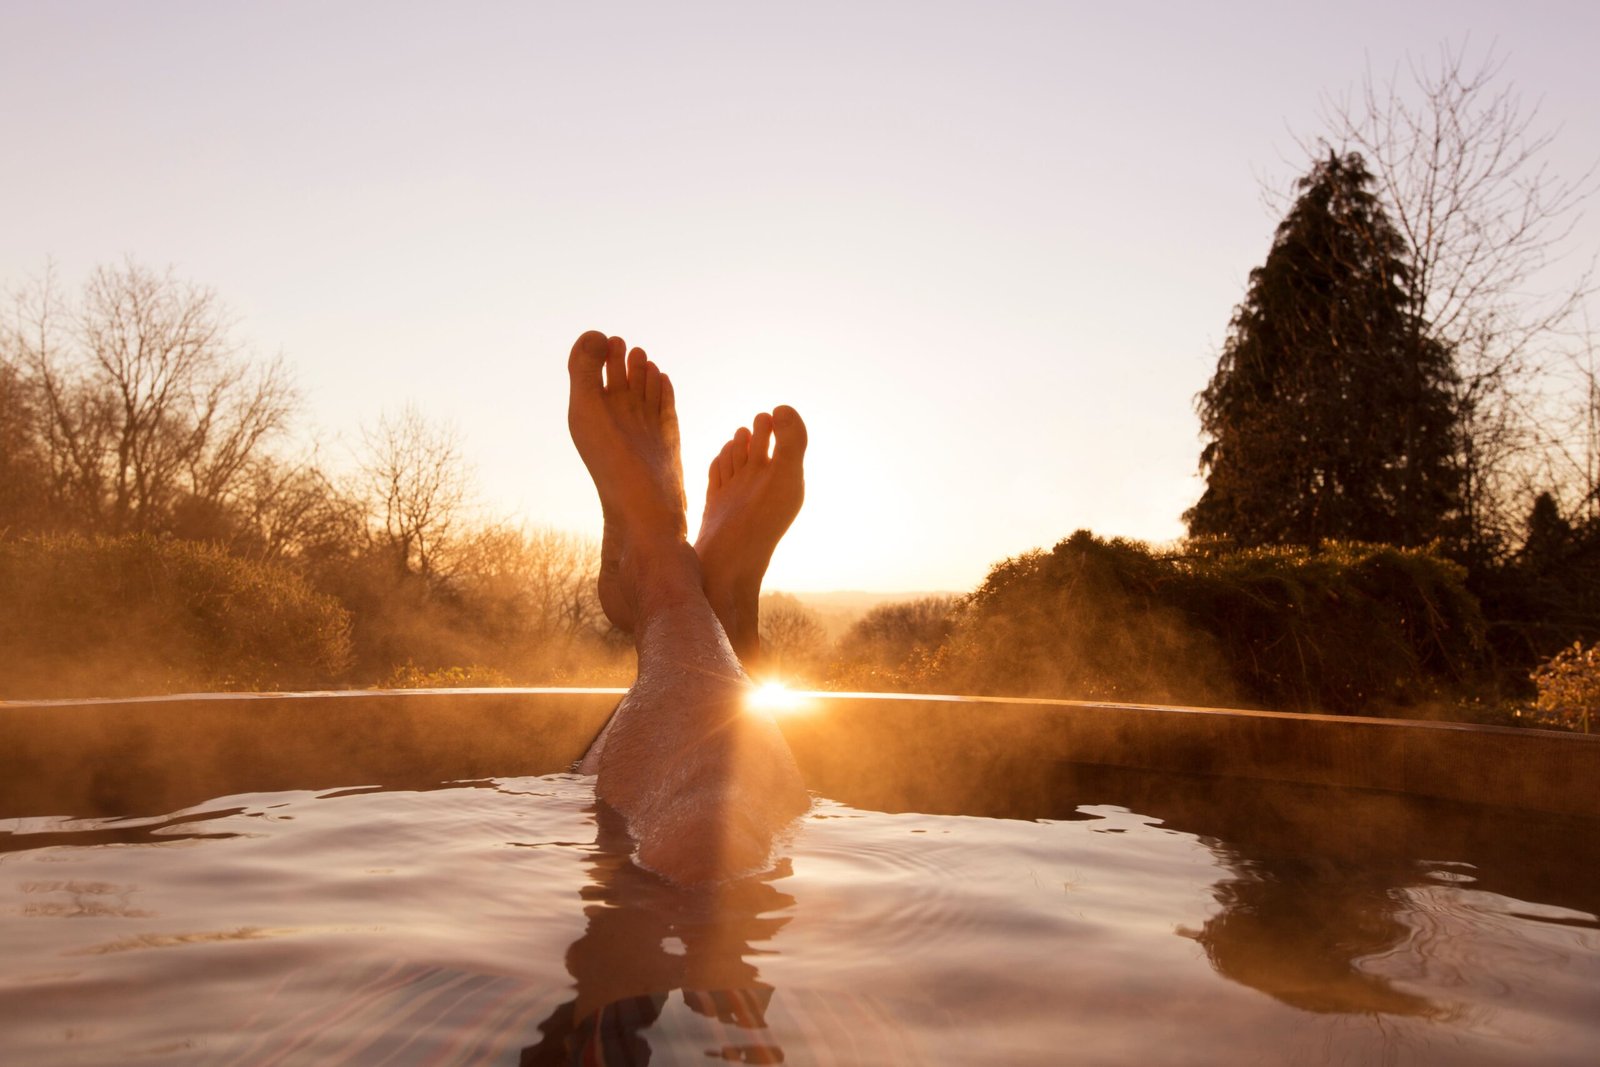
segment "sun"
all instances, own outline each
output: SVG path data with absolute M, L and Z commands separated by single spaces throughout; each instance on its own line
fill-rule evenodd
M 810 702 L 804 693 L 789 689 L 784 683 L 777 681 L 769 681 L 758 686 L 747 695 L 746 704 L 751 710 L 763 712 L 777 716 L 793 714 L 806 708 Z

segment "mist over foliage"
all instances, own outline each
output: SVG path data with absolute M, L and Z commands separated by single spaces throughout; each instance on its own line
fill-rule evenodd
M 342 675 L 351 659 L 351 615 L 334 597 L 315 591 L 303 577 L 284 567 L 230 555 L 218 545 L 139 534 L 115 537 L 69 534 L 0 538 L 0 593 L 7 607 L 0 615 L 0 661 L 6 665 L 2 696 L 15 698 L 113 695 L 151 692 L 317 688 Z
M 1371 713 L 1439 699 L 1474 677 L 1484 664 L 1484 624 L 1476 602 L 1464 587 L 1462 569 L 1426 550 L 1351 543 L 1332 545 L 1317 553 L 1293 547 L 1230 551 L 1157 552 L 1138 542 L 1099 539 L 1081 530 L 1046 552 L 1036 551 L 999 564 L 964 606 L 939 672 L 965 691 L 1165 703 L 1241 705 L 1286 710 Z

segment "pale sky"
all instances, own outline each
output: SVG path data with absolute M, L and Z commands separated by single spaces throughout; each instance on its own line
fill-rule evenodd
M 770 589 L 969 590 L 997 561 L 1088 527 L 1100 534 L 1171 540 L 1199 490 L 1194 396 L 1210 376 L 1232 312 L 1278 221 L 1262 206 L 1262 180 L 1282 191 L 1305 166 L 1295 137 L 1318 132 L 1322 98 L 1464 36 L 1506 56 L 1505 74 L 1561 133 L 1551 163 L 1577 175 L 1600 154 L 1600 3 L 821 3 L 795 4 L 0 3 L 0 284 L 17 285 L 52 261 L 67 284 L 126 256 L 216 289 L 256 353 L 284 356 L 306 401 L 300 433 L 321 435 L 337 459 L 381 413 L 414 401 L 425 415 L 459 427 L 486 514 L 598 534 L 599 507 L 565 432 L 564 356 L 578 333 L 596 327 L 645 347 L 677 384 L 694 527 L 709 459 L 735 427 L 780 402 L 795 405 L 811 425 L 807 506 L 773 561 Z M 1600 249 L 1600 210 L 1578 232 L 1580 251 Z

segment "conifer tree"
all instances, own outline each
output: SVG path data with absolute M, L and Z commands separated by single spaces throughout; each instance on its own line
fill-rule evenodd
M 1314 546 L 1326 540 L 1357 540 L 1416 546 L 1440 537 L 1451 543 L 1459 533 L 1459 429 L 1451 403 L 1452 355 L 1417 321 L 1407 298 L 1407 248 L 1371 190 L 1372 179 L 1359 154 L 1330 154 L 1297 183 L 1298 198 L 1279 226 L 1265 264 L 1251 272 L 1248 294 L 1235 313 L 1215 375 L 1196 401 L 1206 442 L 1199 462 L 1208 488 L 1185 517 L 1192 536 L 1227 536 L 1242 545 L 1291 544 Z

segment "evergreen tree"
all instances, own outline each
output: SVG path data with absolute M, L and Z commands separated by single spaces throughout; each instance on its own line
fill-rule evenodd
M 1454 543 L 1460 523 L 1459 430 L 1451 402 L 1452 353 L 1429 337 L 1407 302 L 1406 247 L 1370 188 L 1372 179 L 1360 155 L 1328 155 L 1297 183 L 1298 198 L 1279 227 L 1265 263 L 1251 273 L 1249 290 L 1236 312 L 1215 375 L 1196 401 L 1207 443 L 1199 461 L 1208 487 L 1185 517 L 1193 536 L 1226 536 L 1243 545 L 1280 544 L 1317 545 L 1328 539 L 1419 545 L 1440 537 Z

